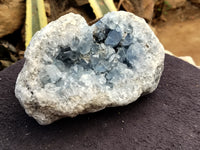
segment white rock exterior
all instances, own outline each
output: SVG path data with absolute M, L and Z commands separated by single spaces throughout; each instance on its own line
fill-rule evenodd
M 16 84 L 15 91 L 16 96 L 28 115 L 36 119 L 39 124 L 46 125 L 51 123 L 61 118 L 68 117 L 74 117 L 80 114 L 99 111 L 106 107 L 110 107 L 126 105 L 136 100 L 142 95 L 153 92 L 157 88 L 164 66 L 164 49 L 150 28 L 143 19 L 136 16 L 131 13 L 120 11 L 106 14 L 102 19 L 92 26 L 88 26 L 83 17 L 71 13 L 61 17 L 57 20 L 48 24 L 45 28 L 35 34 L 26 50 L 25 55 L 26 60 L 23 68 L 19 74 Z

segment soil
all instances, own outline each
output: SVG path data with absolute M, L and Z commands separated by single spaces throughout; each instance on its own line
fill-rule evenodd
M 157 32 L 157 35 L 159 39 L 166 49 L 170 51 L 177 56 L 191 56 L 194 60 L 196 64 L 200 66 L 200 29 L 199 31 L 200 23 L 200 8 L 190 4 L 188 1 L 185 7 L 184 7 L 173 10 L 169 10 L 164 13 L 163 14 L 154 24 Z
M 41 126 L 33 119 L 27 116 L 14 95 L 14 88 L 17 75 L 23 66 L 24 60 L 18 62 L 14 65 L 0 72 L 0 106 L 0 149 L 5 150 L 46 150 L 44 149 L 53 150 L 95 150 L 93 149 L 102 150 L 112 150 L 110 149 L 121 150 L 141 149 L 150 150 L 154 149 L 165 150 L 169 149 L 172 150 L 184 149 L 182 150 L 198 150 L 200 146 L 200 105 L 199 101 L 200 97 L 200 70 L 193 66 L 179 59 L 172 56 L 166 55 L 165 64 L 165 69 L 158 87 L 153 93 L 140 98 L 135 102 L 127 106 L 112 108 L 108 108 L 102 111 L 95 113 L 83 115 L 73 118 L 66 118 L 47 126 Z

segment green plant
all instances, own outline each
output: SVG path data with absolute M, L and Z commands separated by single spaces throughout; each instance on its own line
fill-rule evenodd
M 172 5 L 166 0 L 160 0 L 159 2 L 158 0 L 158 5 L 156 5 L 155 12 L 156 10 L 160 17 L 161 14 L 165 14 L 166 15 L 168 11 L 172 8 Z
M 111 11 L 117 11 L 117 10 L 114 4 L 113 0 L 89 0 L 89 2 L 91 6 L 92 7 L 97 19 L 100 18 L 105 14 Z
M 172 7 L 167 0 L 164 0 L 164 4 L 168 10 L 172 8 Z
M 27 47 L 32 37 L 36 32 L 42 28 L 47 25 L 47 19 L 44 6 L 44 1 L 42 0 L 26 0 L 26 19 L 25 36 L 25 46 Z

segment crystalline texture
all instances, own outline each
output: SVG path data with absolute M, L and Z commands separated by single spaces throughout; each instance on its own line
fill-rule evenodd
M 105 45 L 110 45 L 108 46 L 114 47 L 118 45 L 122 38 L 121 32 L 117 32 L 116 30 L 111 30 L 108 34 L 108 35 L 105 41 Z
M 66 116 L 73 117 L 79 114 L 97 111 L 107 107 L 126 105 L 138 99 L 140 95 L 153 92 L 157 86 L 164 67 L 164 49 L 154 34 L 144 20 L 130 13 L 121 11 L 122 12 L 112 12 L 107 14 L 97 23 L 90 27 L 81 16 L 73 14 L 68 14 L 49 24 L 40 31 L 35 34 L 30 43 L 25 54 L 26 62 L 17 79 L 15 91 L 16 96 L 28 115 L 33 116 L 41 125 L 49 124 L 56 120 Z
M 125 38 L 125 39 L 122 40 L 121 45 L 123 46 L 127 46 L 131 45 L 133 41 L 133 36 L 132 38 L 130 33 L 128 33 Z

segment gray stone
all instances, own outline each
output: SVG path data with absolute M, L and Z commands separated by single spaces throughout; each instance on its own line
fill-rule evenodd
M 164 49 L 150 28 L 143 19 L 136 16 L 131 13 L 121 11 L 119 12 L 112 12 L 107 14 L 98 22 L 92 26 L 88 26 L 85 20 L 81 16 L 70 13 L 49 24 L 40 31 L 35 34 L 26 50 L 25 55 L 26 61 L 22 70 L 19 75 L 16 83 L 15 92 L 16 96 L 28 115 L 34 118 L 42 125 L 50 124 L 54 121 L 64 117 L 74 117 L 81 114 L 98 111 L 106 107 L 110 107 L 126 105 L 138 99 L 141 95 L 151 93 L 157 88 L 164 66 Z

